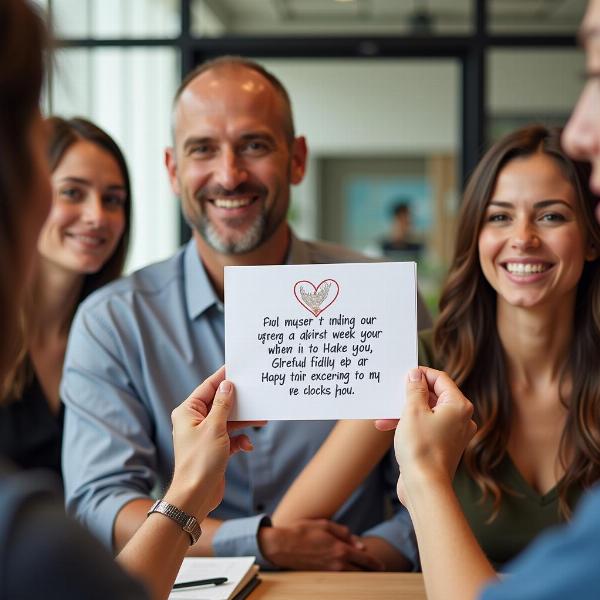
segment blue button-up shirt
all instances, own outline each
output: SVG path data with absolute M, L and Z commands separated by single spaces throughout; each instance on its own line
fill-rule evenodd
M 97 291 L 82 304 L 73 322 L 64 367 L 61 395 L 66 407 L 63 449 L 63 467 L 67 509 L 92 530 L 107 546 L 111 545 L 115 518 L 125 504 L 137 498 L 161 494 L 169 482 L 174 467 L 170 413 L 203 380 L 224 363 L 224 308 L 214 291 L 192 240 L 171 259 L 148 267 Z M 253 453 L 238 453 L 229 460 L 224 501 L 210 516 L 225 520 L 214 537 L 213 548 L 216 555 L 256 555 L 262 563 L 256 533 L 265 515 L 273 512 L 286 490 L 320 446 L 336 422 L 330 421 L 281 421 L 268 423 L 263 429 L 246 431 L 255 447 Z M 382 536 L 412 560 L 415 551 L 411 527 L 406 527 L 407 513 L 400 509 L 394 492 L 398 472 L 391 451 L 339 511 L 334 520 L 348 525 L 357 534 Z M 352 262 L 365 258 L 333 245 L 301 242 L 292 236 L 288 264 Z M 392 501 L 396 515 L 386 522 L 386 509 Z M 422 325 L 427 323 L 428 316 L 421 305 Z

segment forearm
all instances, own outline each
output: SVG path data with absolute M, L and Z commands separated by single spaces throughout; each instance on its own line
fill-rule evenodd
M 114 547 L 116 552 L 121 552 L 146 521 L 146 515 L 154 501 L 150 499 L 137 499 L 125 505 L 118 514 L 115 523 L 113 541 L 114 539 Z M 188 556 L 213 556 L 212 541 L 214 536 L 222 521 L 216 519 L 206 518 L 201 522 L 202 531 L 202 535 L 197 543 L 193 546 L 188 548 Z
M 120 553 L 145 522 L 147 513 L 153 503 L 152 499 L 141 498 L 132 501 L 124 505 L 122 509 L 117 514 L 113 530 L 113 547 L 116 554 Z
M 189 535 L 173 520 L 161 514 L 153 513 L 142 523 L 118 556 L 117 560 L 129 573 L 144 582 L 153 599 L 162 599 L 168 597 L 184 557 L 191 548 Z M 199 521 L 203 521 L 208 509 L 207 505 L 199 509 L 194 494 L 173 490 L 166 493 L 163 500 L 190 514 L 194 514 Z M 144 505 L 148 505 L 146 500 L 135 501 L 136 507 L 129 509 L 136 512 L 136 518 L 140 517 Z
M 279 504 L 272 517 L 273 525 L 286 525 L 301 519 L 331 518 L 389 449 L 393 440 L 393 432 L 380 432 L 375 429 L 371 421 L 340 421 L 333 430 L 314 457 L 296 479 Z
M 465 518 L 450 481 L 421 481 L 417 482 L 413 481 L 406 486 L 409 491 L 409 509 L 416 533 L 427 594 L 429 600 L 468 600 L 477 598 L 485 583 L 496 577 L 495 572 L 479 546 Z
M 361 539 L 367 552 L 381 561 L 386 571 L 399 571 L 403 572 L 410 571 L 412 567 L 411 561 L 386 540 L 380 537 L 375 536 L 361 537 Z

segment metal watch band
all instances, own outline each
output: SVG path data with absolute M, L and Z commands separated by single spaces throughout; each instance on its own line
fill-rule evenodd
M 201 528 L 196 518 L 184 512 L 175 506 L 162 500 L 157 500 L 148 511 L 147 516 L 155 512 L 162 514 L 170 518 L 182 528 L 190 537 L 191 541 L 190 545 L 194 545 L 198 540 L 202 532 Z

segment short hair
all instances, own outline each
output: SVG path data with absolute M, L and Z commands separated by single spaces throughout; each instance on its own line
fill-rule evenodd
M 391 213 L 393 217 L 397 217 L 409 215 L 410 211 L 410 206 L 408 200 L 403 200 L 395 203 L 392 208 Z
M 248 69 L 257 73 L 269 82 L 273 87 L 283 102 L 284 108 L 284 126 L 285 134 L 290 144 L 292 143 L 295 137 L 295 130 L 291 100 L 286 89 L 280 80 L 271 72 L 257 62 L 241 56 L 229 55 L 225 55 L 204 62 L 197 66 L 185 76 L 177 90 L 174 97 L 172 106 L 174 112 L 178 102 L 182 94 L 189 84 L 200 75 L 211 70 L 216 70 L 229 67 L 238 67 Z

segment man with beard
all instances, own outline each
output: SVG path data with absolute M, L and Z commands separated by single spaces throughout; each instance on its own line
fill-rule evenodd
M 144 269 L 96 293 L 82 305 L 72 326 L 61 391 L 66 408 L 63 465 L 68 509 L 110 546 L 118 551 L 143 522 L 152 503 L 152 490 L 164 487 L 173 468 L 170 413 L 190 390 L 224 363 L 224 325 L 223 308 L 224 266 L 356 262 L 365 258 L 330 244 L 300 242 L 292 233 L 286 221 L 291 185 L 300 183 L 304 176 L 307 152 L 305 139 L 295 135 L 289 96 L 279 81 L 254 62 L 227 56 L 202 66 L 185 79 L 176 95 L 173 112 L 173 147 L 166 150 L 166 165 L 173 190 L 181 199 L 183 214 L 193 230 L 193 239 L 172 258 Z M 283 568 L 329 570 L 405 568 L 407 564 L 401 552 L 404 511 L 386 522 L 386 498 L 394 497 L 395 475 L 390 454 L 385 458 L 333 520 L 304 521 L 287 528 L 270 526 L 269 517 L 283 494 L 326 437 L 335 423 L 318 422 L 275 422 L 248 432 L 256 450 L 250 455 L 232 457 L 226 476 L 227 486 L 222 504 L 202 523 L 203 535 L 191 552 L 203 555 L 255 555 L 263 565 Z M 427 324 L 427 314 L 421 305 L 422 326 Z

